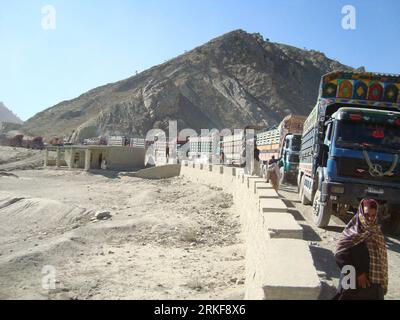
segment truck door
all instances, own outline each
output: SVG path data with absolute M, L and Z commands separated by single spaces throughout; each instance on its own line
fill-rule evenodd
M 326 168 L 329 155 L 330 147 L 331 145 L 333 122 L 329 122 L 327 126 L 327 131 L 325 138 L 323 146 L 322 144 L 321 156 L 321 160 L 320 167 Z

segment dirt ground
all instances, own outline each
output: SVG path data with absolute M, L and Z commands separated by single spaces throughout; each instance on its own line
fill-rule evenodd
M 205 185 L 195 185 L 180 177 L 163 180 L 144 180 L 121 174 L 91 174 L 80 171 L 52 170 L 13 171 L 9 174 L 0 176 L 0 299 L 242 299 L 244 294 L 244 247 L 242 239 L 239 216 L 234 209 L 231 195 L 225 193 L 220 189 Z M 104 220 L 95 219 L 95 213 L 106 211 L 111 214 L 111 218 Z
M 335 295 L 337 286 L 339 281 L 340 272 L 336 265 L 333 253 L 347 221 L 344 221 L 333 215 L 329 225 L 326 229 L 321 229 L 314 226 L 311 206 L 303 206 L 298 199 L 297 187 L 287 185 L 283 185 L 280 190 L 279 193 L 295 218 L 303 228 L 305 238 L 309 243 L 316 268 L 322 284 L 322 290 L 320 299 L 330 299 Z M 389 286 L 388 293 L 385 299 L 392 300 L 396 300 L 400 299 L 400 237 L 386 237 L 386 241 L 388 250 L 389 276 Z
M 42 166 L 44 156 L 43 151 L 39 150 L 33 150 L 29 149 L 21 148 L 8 147 L 0 146 L 0 171 L 24 170 L 27 169 L 34 169 Z

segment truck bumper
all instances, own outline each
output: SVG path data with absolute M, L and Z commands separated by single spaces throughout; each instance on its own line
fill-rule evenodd
M 400 205 L 400 196 L 399 198 L 400 189 L 387 187 L 381 187 L 364 184 L 341 183 L 333 182 L 323 182 L 322 187 L 322 201 L 326 202 L 331 201 L 332 203 L 345 204 L 355 207 L 357 207 L 362 199 L 369 198 L 375 199 L 380 204 Z

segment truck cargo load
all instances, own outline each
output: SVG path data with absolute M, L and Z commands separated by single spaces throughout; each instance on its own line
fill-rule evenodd
M 288 181 L 293 182 L 297 181 L 301 136 L 303 129 L 303 125 L 306 117 L 297 115 L 287 115 L 282 121 L 276 129 L 265 131 L 257 134 L 257 147 L 260 151 L 260 160 L 267 163 L 274 157 L 276 160 L 280 159 L 281 183 Z

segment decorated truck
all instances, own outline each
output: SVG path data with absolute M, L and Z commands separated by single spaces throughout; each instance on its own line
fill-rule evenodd
M 22 147 L 30 149 L 37 149 L 41 150 L 44 149 L 44 145 L 43 138 L 39 136 L 35 137 L 25 136 L 24 135 L 22 143 Z
M 301 140 L 301 136 L 303 129 L 303 124 L 306 118 L 298 115 L 289 115 L 284 118 L 277 128 L 272 130 L 262 132 L 257 134 L 257 147 L 260 151 L 260 160 L 267 163 L 274 156 L 276 160 L 280 159 L 281 182 L 289 181 L 294 182 L 296 181 L 298 173 L 299 155 Z
M 246 160 L 246 135 L 245 130 L 235 130 L 234 134 L 225 136 L 222 138 L 221 149 L 221 156 L 223 164 L 232 166 L 241 167 L 245 166 Z
M 220 143 L 220 139 L 219 135 L 210 135 L 204 136 L 198 136 L 188 137 L 189 149 L 188 158 L 196 162 L 205 164 L 209 163 L 213 163 L 215 156 L 219 154 Z
M 379 204 L 379 219 L 386 230 L 398 234 L 400 230 L 400 165 L 399 161 L 400 151 L 400 76 L 369 73 L 332 72 L 322 77 L 317 104 L 305 122 L 302 138 L 298 179 L 299 195 L 302 204 L 312 204 L 315 224 L 320 227 L 326 227 L 329 223 L 331 214 L 344 215 L 356 211 L 360 200 L 364 198 L 374 198 Z

